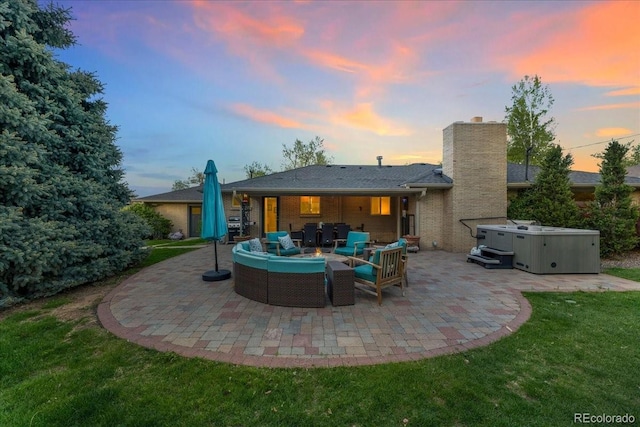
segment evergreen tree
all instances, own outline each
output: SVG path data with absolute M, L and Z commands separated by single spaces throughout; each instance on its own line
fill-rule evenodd
M 561 227 L 575 227 L 579 220 L 579 210 L 573 198 L 569 176 L 573 160 L 570 154 L 563 156 L 561 147 L 557 145 L 551 145 L 542 161 L 539 171 L 531 188 L 526 190 L 509 204 L 508 217 L 515 219 L 532 219 L 543 225 Z
M 122 154 L 115 144 L 117 128 L 108 123 L 105 117 L 107 105 L 99 96 L 102 92 L 102 84 L 90 73 L 70 70 L 70 66 L 54 58 L 52 48 L 64 49 L 75 43 L 74 35 L 64 27 L 71 18 L 69 10 L 51 5 L 41 9 L 35 0 L 13 0 L 0 3 L 0 300 L 52 294 L 69 287 L 107 277 L 143 257 L 141 235 L 147 231 L 144 222 L 134 215 L 121 209 L 130 200 L 131 192 L 122 180 L 123 172 L 120 168 Z
M 600 169 L 601 181 L 595 191 L 595 200 L 590 206 L 590 226 L 600 231 L 600 247 L 601 255 L 605 256 L 623 253 L 632 249 L 637 245 L 638 241 L 636 230 L 636 225 L 639 216 L 638 207 L 632 204 L 631 195 L 633 188 L 625 183 L 626 171 L 625 159 L 630 147 L 622 144 L 614 139 L 607 147 L 601 157 Z

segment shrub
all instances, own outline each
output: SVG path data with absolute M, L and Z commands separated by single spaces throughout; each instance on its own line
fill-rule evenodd
M 135 203 L 124 208 L 124 209 L 133 213 L 141 218 L 146 222 L 150 229 L 150 233 L 146 236 L 147 238 L 160 239 L 166 238 L 171 231 L 172 225 L 171 221 L 160 214 L 151 207 L 142 203 Z

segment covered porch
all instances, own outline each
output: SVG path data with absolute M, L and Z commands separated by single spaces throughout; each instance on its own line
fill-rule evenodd
M 410 191 L 405 191 L 401 194 L 386 193 L 354 194 L 317 193 L 313 194 L 282 194 L 278 195 L 260 194 L 247 194 L 243 196 L 248 203 L 248 220 L 250 224 L 249 235 L 262 237 L 268 232 L 282 230 L 288 231 L 294 236 L 301 236 L 306 224 L 316 224 L 319 233 L 323 224 L 347 224 L 353 230 L 370 232 L 371 241 L 384 242 L 391 242 L 406 234 L 419 234 L 419 226 L 416 220 L 416 194 Z M 241 215 L 241 203 L 231 203 L 230 215 Z M 239 198 L 238 194 L 231 197 Z

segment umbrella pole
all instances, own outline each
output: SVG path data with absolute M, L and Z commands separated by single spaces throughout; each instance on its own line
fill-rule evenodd
M 215 271 L 218 272 L 218 260 L 217 245 L 217 241 L 214 241 L 214 245 L 215 261 Z
M 211 270 L 206 272 L 202 275 L 202 280 L 210 282 L 215 281 L 219 281 L 229 279 L 231 276 L 231 272 L 225 269 L 219 270 L 218 267 L 217 241 L 214 240 L 215 265 L 215 270 Z

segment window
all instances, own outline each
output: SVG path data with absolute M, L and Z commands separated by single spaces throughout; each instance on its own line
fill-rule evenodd
M 391 201 L 390 197 L 371 197 L 371 215 L 391 215 Z
M 320 197 L 316 196 L 300 196 L 300 215 L 318 215 L 321 213 L 320 208 Z

